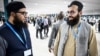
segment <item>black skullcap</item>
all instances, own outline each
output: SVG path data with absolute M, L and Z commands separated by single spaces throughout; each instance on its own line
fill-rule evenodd
M 78 11 L 81 11 L 83 8 L 83 4 L 81 2 L 77 1 L 72 1 L 70 5 L 68 7 L 72 6 L 73 5 L 77 5 L 78 7 Z
M 18 1 L 12 1 L 14 2 L 10 2 L 6 7 L 6 9 L 9 16 L 10 12 L 18 12 L 18 10 L 22 8 L 26 8 L 24 4 L 22 2 Z

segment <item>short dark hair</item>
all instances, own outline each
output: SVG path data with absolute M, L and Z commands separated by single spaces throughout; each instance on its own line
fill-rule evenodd
M 8 18 L 9 17 L 11 12 L 18 12 L 20 10 L 18 9 L 25 8 L 26 8 L 24 4 L 20 1 L 15 1 L 8 3 L 8 5 L 6 6 L 7 14 Z
M 64 15 L 62 10 L 57 16 L 57 20 L 60 20 L 64 18 Z
M 72 1 L 70 5 L 67 7 L 72 7 L 70 6 L 74 5 L 78 6 L 78 11 L 80 12 L 83 8 L 83 4 L 81 2 L 77 1 Z

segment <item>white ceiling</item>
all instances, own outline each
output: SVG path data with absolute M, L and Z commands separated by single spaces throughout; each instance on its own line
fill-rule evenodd
M 74 0 L 13 0 L 16 1 L 21 1 L 26 5 L 27 9 L 27 10 L 29 13 L 30 14 L 45 14 L 56 13 L 60 13 L 58 12 L 62 11 L 66 12 L 67 11 L 67 7 L 70 2 Z M 79 0 L 84 4 L 83 13 L 84 14 L 100 14 L 100 5 L 99 7 L 100 3 L 100 0 Z M 0 10 L 3 11 L 4 11 L 3 0 L 0 0 Z M 10 2 L 11 0 L 8 1 Z

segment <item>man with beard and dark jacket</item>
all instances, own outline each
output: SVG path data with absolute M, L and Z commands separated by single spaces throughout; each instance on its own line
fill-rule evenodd
M 67 15 L 68 17 L 66 22 L 62 24 L 61 25 L 59 31 L 58 29 L 58 33 L 54 44 L 54 55 L 57 56 L 97 56 L 97 48 L 96 35 L 92 27 L 86 22 L 81 20 L 82 11 L 83 5 L 81 2 L 77 1 L 73 1 L 68 7 Z
M 14 2 L 9 3 L 6 7 L 8 18 L 7 20 L 1 28 L 0 26 L 0 34 L 2 37 L 3 38 L 7 41 L 8 45 L 8 48 L 6 50 L 6 56 L 33 56 L 32 53 L 32 49 L 30 35 L 28 30 L 27 23 L 25 19 L 27 16 L 26 8 L 24 4 L 22 2 L 18 1 L 14 1 Z

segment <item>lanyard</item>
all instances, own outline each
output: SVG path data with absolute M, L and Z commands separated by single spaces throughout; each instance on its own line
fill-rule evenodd
M 25 43 L 21 37 L 13 28 L 8 22 L 5 22 L 6 24 L 13 32 L 22 43 L 25 44 L 25 47 L 28 48 L 27 43 Z M 22 29 L 24 36 L 26 42 L 27 42 L 26 37 L 25 31 L 22 27 Z
M 77 32 L 74 31 L 74 29 L 72 29 L 72 32 L 74 36 L 74 38 L 78 37 L 78 33 L 80 29 L 80 24 L 82 23 L 79 23 L 77 28 Z

